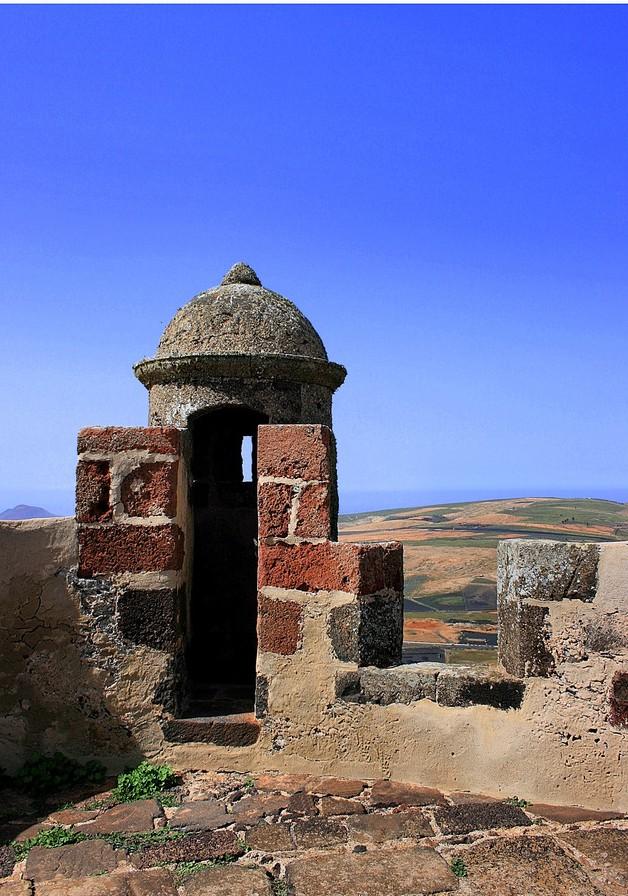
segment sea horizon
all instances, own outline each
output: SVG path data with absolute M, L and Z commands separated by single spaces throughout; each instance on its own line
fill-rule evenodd
M 565 487 L 545 486 L 527 489 L 518 487 L 488 487 L 474 487 L 391 490 L 339 490 L 339 511 L 341 515 L 447 504 L 519 498 L 546 498 L 604 500 L 628 504 L 628 487 Z M 0 512 L 21 504 L 43 508 L 56 516 L 74 516 L 74 491 L 70 489 L 10 489 L 0 488 Z

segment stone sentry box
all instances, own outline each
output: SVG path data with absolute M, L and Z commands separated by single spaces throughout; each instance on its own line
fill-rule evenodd
M 258 471 L 259 563 L 258 567 L 256 717 L 263 720 L 276 711 L 288 721 L 300 706 L 292 698 L 284 705 L 279 695 L 286 680 L 291 684 L 301 656 L 324 666 L 329 679 L 328 693 L 316 677 L 301 683 L 310 704 L 333 697 L 334 674 L 361 666 L 387 667 L 401 662 L 403 630 L 403 551 L 399 544 L 339 544 L 337 538 L 337 500 L 334 438 L 325 425 L 262 425 L 258 432 Z M 197 714 L 169 723 L 168 717 L 184 714 L 189 690 L 184 661 L 187 613 L 185 595 L 191 573 L 185 562 L 185 532 L 190 530 L 188 467 L 180 451 L 185 434 L 174 428 L 120 428 L 86 429 L 79 434 L 77 480 L 78 567 L 75 585 L 88 616 L 94 620 L 93 639 L 98 640 L 97 608 L 128 648 L 138 644 L 171 654 L 170 679 L 159 681 L 159 689 L 171 697 L 164 702 L 166 736 L 177 742 L 192 740 L 227 743 L 236 735 L 235 743 L 252 742 L 252 728 L 238 713 L 229 732 L 209 720 L 204 727 Z M 207 636 L 206 652 L 217 649 Z M 221 715 L 210 710 L 207 718 Z
M 197 296 L 177 313 L 164 332 L 155 357 L 138 363 L 134 371 L 150 392 L 149 428 L 91 428 L 80 432 L 77 477 L 78 568 L 74 586 L 89 622 L 89 638 L 98 646 L 107 630 L 107 639 L 92 651 L 92 661 L 106 665 L 111 648 L 121 654 L 142 646 L 169 656 L 159 681 L 147 675 L 144 688 L 155 704 L 166 741 L 250 745 L 258 738 L 260 718 L 268 718 L 279 690 L 273 678 L 273 657 L 291 658 L 328 650 L 327 671 L 368 665 L 387 666 L 401 661 L 403 573 L 400 546 L 338 544 L 335 442 L 330 426 L 332 393 L 345 377 L 344 367 L 330 362 L 317 332 L 290 301 L 262 287 L 251 268 L 235 264 L 218 287 Z M 244 467 L 244 446 L 250 442 L 251 478 Z M 298 700 L 285 716 L 299 714 Z M 315 615 L 321 626 L 310 628 Z

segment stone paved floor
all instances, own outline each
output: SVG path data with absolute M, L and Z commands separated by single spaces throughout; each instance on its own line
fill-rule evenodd
M 18 862 L 12 846 L 0 846 L 0 896 L 417 896 L 454 893 L 473 896 L 628 896 L 628 819 L 619 815 L 544 805 L 520 807 L 479 794 L 451 793 L 385 781 L 362 781 L 306 776 L 263 776 L 256 779 L 234 774 L 188 773 L 166 801 L 174 804 L 164 807 L 155 799 L 113 806 L 106 792 L 35 818 L 28 816 L 29 806 L 6 792 L 0 795 L 4 812 L 13 797 L 16 801 L 16 817 L 2 827 L 3 841 L 23 841 L 41 831 L 60 826 L 86 837 L 78 842 L 52 848 L 36 846 Z

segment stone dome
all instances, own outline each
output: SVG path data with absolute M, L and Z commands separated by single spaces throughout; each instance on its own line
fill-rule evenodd
M 239 262 L 229 270 L 219 286 L 200 293 L 178 311 L 165 329 L 156 352 L 156 359 L 210 355 L 247 355 L 251 356 L 278 355 L 327 360 L 327 354 L 320 338 L 313 326 L 290 300 L 262 286 L 255 272 L 247 265 Z

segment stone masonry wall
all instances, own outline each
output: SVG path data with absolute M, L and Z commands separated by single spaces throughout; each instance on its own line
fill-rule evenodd
M 181 432 L 174 427 L 124 428 L 85 428 L 78 436 L 77 511 L 78 568 L 71 584 L 79 600 L 82 614 L 88 619 L 89 663 L 108 677 L 107 692 L 113 706 L 134 733 L 139 731 L 142 750 L 149 752 L 158 748 L 162 740 L 161 723 L 179 711 L 184 697 L 184 638 L 189 556 L 185 549 L 189 536 L 186 465 Z
M 335 698 L 335 674 L 364 665 L 385 666 L 400 662 L 402 642 L 403 564 L 400 544 L 341 544 L 334 540 L 337 535 L 337 506 L 335 472 L 335 447 L 332 433 L 326 426 L 310 425 L 260 426 L 258 444 L 259 546 L 258 649 L 256 715 L 263 720 L 266 733 L 272 731 L 275 744 L 285 743 L 293 723 L 310 720 Z
M 142 754 L 125 712 L 111 697 L 111 689 L 123 685 L 124 673 L 116 680 L 115 668 L 124 670 L 124 657 L 109 656 L 109 668 L 91 662 L 96 647 L 97 629 L 92 625 L 96 615 L 83 613 L 79 596 L 67 582 L 77 561 L 76 528 L 73 518 L 0 522 L 0 767 L 12 772 L 34 753 L 51 753 L 58 750 L 78 758 L 100 758 L 119 769 Z

